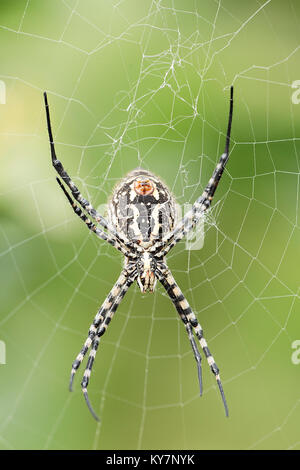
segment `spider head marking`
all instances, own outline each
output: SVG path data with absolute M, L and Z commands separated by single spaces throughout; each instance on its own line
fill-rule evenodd
M 139 195 L 146 196 L 152 194 L 155 188 L 154 183 L 152 180 L 147 177 L 138 177 L 134 182 L 134 191 Z
M 154 291 L 156 283 L 156 274 L 155 276 L 156 263 L 153 257 L 147 252 L 142 253 L 137 262 L 138 277 L 137 281 L 142 293 L 146 293 L 148 291 L 152 293 Z

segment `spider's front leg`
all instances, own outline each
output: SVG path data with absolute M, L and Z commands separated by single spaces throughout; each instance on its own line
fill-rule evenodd
M 61 182 L 59 178 L 56 178 L 59 185 L 63 191 L 71 206 L 76 215 L 85 223 L 89 230 L 96 234 L 99 238 L 106 241 L 126 256 L 128 256 L 132 258 L 136 258 L 135 253 L 130 250 L 128 244 L 125 245 L 122 243 L 108 232 L 107 233 L 96 226 L 83 212 L 78 205 L 75 204 L 75 203 Z
M 228 408 L 220 376 L 219 368 L 218 368 L 203 336 L 203 331 L 195 315 L 176 282 L 170 270 L 165 265 L 165 268 L 157 268 L 157 275 L 159 280 L 167 292 L 179 314 L 182 318 L 186 318 L 193 329 L 200 343 L 200 344 L 211 370 L 215 376 L 221 395 L 225 410 L 225 413 L 228 418 Z
M 192 230 L 199 221 L 203 213 L 210 207 L 213 197 L 223 173 L 227 162 L 229 158 L 229 149 L 231 130 L 233 111 L 233 88 L 231 85 L 230 94 L 230 105 L 227 130 L 226 141 L 224 152 L 221 156 L 219 161 L 202 195 L 196 200 L 191 209 L 182 219 L 177 225 L 174 230 L 165 236 L 162 240 L 152 246 L 154 247 L 149 250 L 161 259 L 183 238 Z
M 55 169 L 64 182 L 70 189 L 74 198 L 91 217 L 111 234 L 115 238 L 121 243 L 125 245 L 130 243 L 126 240 L 121 237 L 117 233 L 114 229 L 100 213 L 95 209 L 93 207 L 88 200 L 83 197 L 78 189 L 68 174 L 65 170 L 60 160 L 57 159 L 53 137 L 48 101 L 46 92 L 44 92 L 44 100 L 46 112 L 47 125 L 50 145 L 52 164 Z
M 129 288 L 137 277 L 137 274 L 135 268 L 129 266 L 123 270 L 117 281 L 94 318 L 94 320 L 89 329 L 88 336 L 80 352 L 73 363 L 72 366 L 69 389 L 72 391 L 72 386 L 75 374 L 83 360 L 88 350 L 92 346 L 88 359 L 85 371 L 81 383 L 82 390 L 89 409 L 91 413 L 96 420 L 99 420 L 92 407 L 89 400 L 87 390 L 88 385 L 92 368 L 101 337 L 106 331 L 113 316 Z

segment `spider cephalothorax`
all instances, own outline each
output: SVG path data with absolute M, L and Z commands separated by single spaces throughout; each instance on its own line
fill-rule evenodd
M 116 186 L 108 206 L 108 221 L 82 196 L 56 156 L 51 127 L 49 110 L 46 93 L 44 94 L 52 163 L 65 185 L 57 178 L 58 182 L 75 212 L 91 231 L 123 253 L 125 257 L 124 267 L 117 281 L 96 315 L 90 327 L 87 338 L 80 352 L 72 365 L 70 384 L 71 391 L 75 374 L 87 353 L 90 350 L 86 367 L 81 384 L 83 393 L 89 408 L 94 417 L 98 419 L 89 401 L 87 390 L 92 368 L 101 337 L 106 331 L 118 306 L 133 282 L 137 281 L 142 292 L 153 292 L 158 279 L 172 301 L 185 327 L 197 365 L 200 392 L 202 396 L 202 375 L 201 358 L 195 338 L 196 337 L 214 375 L 223 400 L 226 416 L 228 416 L 228 410 L 218 368 L 204 338 L 202 329 L 195 315 L 175 280 L 165 261 L 166 254 L 188 233 L 194 228 L 204 213 L 210 206 L 216 189 L 229 157 L 229 148 L 233 106 L 233 90 L 231 86 L 229 116 L 225 149 L 202 195 L 196 200 L 191 209 L 180 221 L 176 222 L 176 211 L 174 198 L 165 184 L 156 176 L 148 171 L 139 168 L 131 172 Z M 75 203 L 74 199 L 78 202 L 82 209 Z M 67 191 L 65 184 L 69 189 L 72 195 Z
M 142 293 L 144 293 L 148 291 L 152 293 L 154 291 L 157 279 L 156 276 L 157 263 L 153 255 L 151 255 L 148 251 L 144 251 L 139 257 L 137 261 L 137 270 L 138 274 L 137 281 Z

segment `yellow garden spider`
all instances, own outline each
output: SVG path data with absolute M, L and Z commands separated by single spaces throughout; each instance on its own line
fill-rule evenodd
M 166 185 L 157 177 L 148 171 L 138 168 L 128 174 L 116 187 L 108 206 L 108 220 L 95 210 L 89 202 L 82 196 L 56 156 L 51 126 L 49 109 L 46 92 L 44 96 L 52 162 L 53 166 L 70 191 L 73 197 L 80 205 L 82 209 L 76 204 L 58 177 L 57 180 L 75 212 L 91 231 L 123 253 L 125 257 L 124 267 L 118 279 L 104 302 L 98 311 L 89 329 L 88 336 L 80 352 L 72 365 L 70 384 L 71 391 L 74 376 L 89 349 L 90 351 L 81 385 L 86 402 L 94 418 L 98 420 L 89 400 L 87 390 L 92 368 L 101 337 L 106 331 L 118 306 L 133 282 L 137 281 L 142 293 L 153 292 L 157 279 L 159 280 L 174 304 L 185 326 L 197 364 L 200 392 L 202 396 L 202 375 L 201 358 L 194 335 L 198 340 L 209 365 L 216 379 L 224 405 L 226 416 L 228 416 L 228 409 L 218 368 L 203 336 L 203 331 L 196 317 L 175 280 L 165 261 L 166 254 L 187 234 L 195 227 L 202 215 L 209 207 L 229 157 L 229 149 L 233 108 L 233 86 L 230 90 L 230 106 L 225 149 L 202 195 L 197 199 L 188 213 L 177 224 L 175 216 L 176 211 L 174 199 Z M 85 213 L 95 221 L 90 220 Z

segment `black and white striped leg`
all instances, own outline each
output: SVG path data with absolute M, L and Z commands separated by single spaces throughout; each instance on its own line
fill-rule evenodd
M 89 329 L 88 336 L 80 352 L 77 356 L 75 360 L 73 361 L 69 386 L 70 391 L 72 391 L 72 388 L 74 377 L 92 343 L 98 332 L 99 325 L 103 323 L 112 308 L 115 308 L 114 312 L 115 311 L 128 289 L 134 280 L 136 275 L 134 271 L 128 271 L 124 269 L 116 282 L 114 286 L 106 298 L 104 302 L 98 311 Z
M 197 347 L 193 333 L 192 327 L 186 317 L 182 314 L 182 319 L 185 324 L 186 329 L 192 348 L 197 365 L 198 379 L 199 382 L 200 396 L 202 396 L 203 390 L 202 369 L 202 359 L 199 351 Z
M 93 339 L 92 346 L 87 363 L 87 364 L 81 383 L 82 391 L 84 395 L 85 400 L 90 411 L 94 418 L 98 421 L 100 420 L 94 411 L 89 400 L 87 389 L 89 382 L 92 369 L 96 354 L 99 344 L 101 336 L 103 336 L 107 329 L 120 303 L 128 289 L 133 282 L 135 278 L 132 276 L 127 279 L 125 284 L 117 296 L 114 302 L 106 313 L 102 321 L 99 325 L 97 331 L 96 337 Z M 98 322 L 96 320 L 96 325 Z
M 81 385 L 83 394 L 87 405 L 92 415 L 96 421 L 100 421 L 99 417 L 98 417 L 93 408 L 90 402 L 88 394 L 87 389 L 92 368 L 98 347 L 100 342 L 100 338 L 96 337 L 93 341 L 92 346 L 87 363 L 87 364 L 84 377 L 82 380 Z
M 107 230 L 116 238 L 121 242 L 125 244 L 127 243 L 130 247 L 132 244 L 118 235 L 112 226 L 111 227 L 107 221 L 97 210 L 93 208 L 89 201 L 82 196 L 79 190 L 71 179 L 67 172 L 65 170 L 61 162 L 57 159 L 53 137 L 48 101 L 46 92 L 44 92 L 44 100 L 46 112 L 47 126 L 50 144 L 51 156 L 53 166 L 59 175 L 65 183 L 70 189 L 74 198 L 93 219 L 103 227 Z
M 167 268 L 166 270 L 158 272 L 159 279 L 175 306 L 179 314 L 185 316 L 192 327 L 200 343 L 202 349 L 209 365 L 216 379 L 217 383 L 222 399 L 226 415 L 228 418 L 228 408 L 220 376 L 220 372 L 208 348 L 206 341 L 203 336 L 203 331 L 196 317 L 175 280 L 170 271 Z
M 95 226 L 95 225 L 83 212 L 75 203 L 69 194 L 66 190 L 59 178 L 55 178 L 63 191 L 75 213 L 86 225 L 88 229 L 95 233 L 101 239 L 106 241 L 120 251 L 126 256 L 133 257 L 131 258 L 136 258 L 136 255 L 130 251 L 114 237 Z
M 162 258 L 184 237 L 192 230 L 199 221 L 203 213 L 210 207 L 213 197 L 222 175 L 229 157 L 229 149 L 231 130 L 233 111 L 233 87 L 230 88 L 230 105 L 226 141 L 224 152 L 221 156 L 219 161 L 203 193 L 195 202 L 191 209 L 177 225 L 173 231 L 167 235 L 160 241 L 151 247 L 150 251 L 154 253 L 161 258 Z
M 200 393 L 201 397 L 203 392 L 202 367 L 202 359 L 195 340 L 192 327 L 190 323 L 180 306 L 178 306 L 177 310 L 185 326 L 191 345 L 193 351 L 197 366 L 198 377 Z M 167 284 L 165 278 L 160 271 L 157 271 L 157 275 L 160 281 L 167 291 L 170 297 L 174 296 L 173 292 Z

